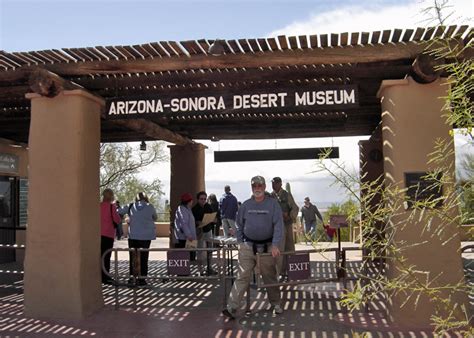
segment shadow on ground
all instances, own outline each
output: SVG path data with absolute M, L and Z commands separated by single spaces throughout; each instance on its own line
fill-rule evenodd
M 149 286 L 137 289 L 122 287 L 118 289 L 119 309 L 115 310 L 115 286 L 104 286 L 103 293 L 106 306 L 94 315 L 79 321 L 63 320 L 40 320 L 24 317 L 23 312 L 23 290 L 21 274 L 2 281 L 0 288 L 0 336 L 40 337 L 65 336 L 123 337 L 254 337 L 350 337 L 366 332 L 375 337 L 432 337 L 430 330 L 401 331 L 388 324 L 385 318 L 385 309 L 383 300 L 370 305 L 368 312 L 362 310 L 349 313 L 339 305 L 339 301 L 343 292 L 343 284 L 338 282 L 311 284 L 281 288 L 284 311 L 282 315 L 274 315 L 270 310 L 264 293 L 251 287 L 251 312 L 246 314 L 243 308 L 236 320 L 228 320 L 221 315 L 224 299 L 223 280 L 177 281 L 151 281 Z M 314 270 L 329 277 L 335 273 L 333 264 L 329 262 L 314 262 Z M 150 261 L 150 275 L 162 274 L 165 270 L 164 261 Z M 467 274 L 472 285 L 474 278 L 474 259 L 464 259 Z M 125 275 L 128 268 L 128 261 L 119 261 L 119 272 Z M 350 262 L 351 269 L 360 269 L 361 262 Z M 351 280 L 347 285 L 349 290 L 353 285 Z

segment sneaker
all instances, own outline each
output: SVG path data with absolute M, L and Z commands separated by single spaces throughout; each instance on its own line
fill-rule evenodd
M 144 279 L 138 279 L 137 284 L 139 286 L 146 286 L 148 284 L 146 280 Z
M 110 285 L 114 285 L 114 280 L 110 278 L 106 278 L 108 279 L 103 279 L 102 282 L 104 284 Z
M 219 274 L 215 271 L 216 270 L 211 269 L 207 269 L 207 275 L 210 276 Z
M 226 317 L 230 319 L 235 319 L 235 317 L 236 311 L 231 308 L 227 307 L 222 311 L 222 314 Z
M 280 305 L 275 305 L 273 309 L 274 314 L 277 314 L 278 315 L 283 313 L 283 310 Z

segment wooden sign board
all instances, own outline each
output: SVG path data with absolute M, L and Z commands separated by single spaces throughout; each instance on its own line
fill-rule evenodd
M 219 91 L 220 90 L 199 91 L 194 94 L 170 93 L 157 93 L 152 95 L 114 98 L 106 99 L 106 118 L 111 119 L 150 118 L 181 113 L 193 114 L 216 113 L 257 113 L 270 112 L 275 113 L 317 111 L 344 110 L 359 107 L 358 89 L 356 85 L 338 85 L 318 86 L 309 84 L 296 87 L 265 91 L 265 87 L 255 91 L 230 89 Z
M 330 220 L 329 224 L 330 228 L 338 229 L 339 228 L 348 227 L 347 215 L 330 215 Z

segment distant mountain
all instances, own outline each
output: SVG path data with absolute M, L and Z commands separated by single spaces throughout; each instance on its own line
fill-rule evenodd
M 333 186 L 331 186 L 332 180 L 331 178 L 305 178 L 292 181 L 291 182 L 292 193 L 297 204 L 301 207 L 305 197 L 309 197 L 312 202 L 320 209 L 327 209 L 332 203 L 340 203 L 344 201 L 349 197 L 341 190 Z M 245 181 L 239 181 L 231 182 L 218 180 L 206 181 L 206 191 L 208 194 L 213 193 L 219 198 L 224 192 L 224 186 L 228 184 L 231 186 L 231 192 L 236 196 L 239 201 L 243 201 L 247 199 L 251 196 L 251 190 L 250 183 Z M 168 199 L 169 189 L 169 182 L 163 181 L 163 187 L 166 195 L 161 200 L 162 205 Z M 267 190 L 272 191 L 270 179 L 267 179 Z

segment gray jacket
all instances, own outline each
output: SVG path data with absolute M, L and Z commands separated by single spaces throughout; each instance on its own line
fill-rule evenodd
M 283 231 L 283 221 L 282 212 L 279 204 L 276 199 L 270 197 L 266 197 L 262 202 L 256 202 L 253 197 L 245 201 L 240 208 L 237 214 L 236 224 L 237 234 L 237 240 L 239 243 L 244 242 L 244 237 L 258 241 L 262 241 L 270 238 L 273 245 L 277 246 L 281 242 Z
M 141 201 L 133 203 L 128 213 L 130 218 L 129 237 L 130 239 L 139 240 L 152 240 L 156 239 L 156 232 L 155 223 L 154 223 L 157 219 L 156 211 L 152 204 Z

